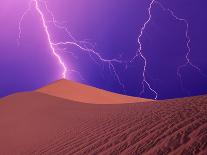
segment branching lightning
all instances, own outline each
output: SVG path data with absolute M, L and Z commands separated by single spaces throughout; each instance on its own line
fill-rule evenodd
M 164 5 L 156 0 L 152 0 L 147 10 L 148 10 L 148 17 L 146 21 L 144 23 L 140 31 L 140 33 L 138 37 L 138 40 L 139 48 L 136 54 L 131 61 L 132 61 L 138 57 L 140 56 L 143 59 L 144 63 L 143 71 L 142 76 L 143 76 L 142 87 L 140 94 L 141 96 L 145 91 L 145 85 L 147 85 L 148 89 L 155 94 L 155 99 L 159 98 L 158 97 L 158 92 L 156 92 L 155 88 L 154 90 L 147 79 L 146 75 L 147 71 L 147 60 L 143 53 L 143 51 L 141 39 L 147 26 L 150 22 L 152 18 L 152 16 L 151 12 L 154 4 L 158 4 L 162 9 L 164 11 L 169 12 L 172 17 L 178 21 L 183 22 L 186 26 L 185 35 L 186 39 L 186 43 L 187 51 L 185 56 L 186 62 L 178 67 L 177 70 L 177 76 L 179 77 L 182 89 L 188 92 L 185 88 L 184 88 L 182 79 L 181 70 L 182 69 L 188 66 L 188 65 L 192 67 L 198 71 L 203 75 L 206 77 L 207 77 L 204 73 L 202 73 L 201 69 L 197 66 L 192 63 L 189 57 L 190 53 L 191 53 L 191 49 L 190 45 L 191 41 L 189 34 L 189 23 L 185 18 L 181 18 L 175 15 L 174 11 L 168 8 L 165 8 Z
M 19 23 L 19 27 L 18 46 L 22 35 L 22 28 L 21 28 L 23 20 L 29 11 L 33 8 L 35 9 L 39 16 L 45 33 L 47 37 L 48 44 L 52 53 L 56 58 L 58 62 L 62 68 L 62 78 L 66 79 L 68 72 L 74 72 L 78 74 L 83 79 L 82 75 L 77 71 L 73 69 L 69 69 L 58 52 L 61 50 L 66 51 L 61 47 L 69 46 L 73 46 L 77 48 L 81 51 L 87 53 L 89 56 L 95 63 L 100 64 L 99 62 L 103 63 L 108 65 L 109 70 L 113 72 L 114 76 L 125 93 L 125 87 L 120 78 L 115 68 L 115 64 L 125 64 L 127 70 L 127 63 L 118 59 L 106 59 L 101 56 L 89 42 L 83 41 L 78 41 L 71 33 L 67 27 L 60 22 L 55 19 L 53 13 L 49 8 L 45 0 L 31 0 L 28 7 L 20 19 Z M 143 53 L 143 49 L 142 38 L 147 27 L 150 23 L 152 18 L 152 13 L 153 5 L 158 4 L 162 10 L 167 12 L 175 19 L 180 22 L 183 22 L 186 26 L 185 32 L 186 42 L 187 51 L 185 57 L 186 62 L 177 68 L 177 75 L 180 80 L 182 89 L 185 90 L 183 84 L 181 70 L 186 67 L 190 66 L 197 70 L 203 75 L 204 75 L 199 67 L 193 64 L 190 59 L 189 56 L 191 52 L 191 46 L 190 48 L 191 40 L 189 34 L 189 22 L 185 18 L 181 18 L 176 15 L 173 10 L 164 7 L 164 5 L 156 0 L 151 0 L 151 1 L 147 10 L 148 16 L 146 20 L 143 24 L 140 30 L 137 40 L 139 47 L 136 53 L 131 62 L 139 57 L 143 60 L 144 64 L 143 66 L 142 79 L 142 89 L 140 95 L 144 94 L 147 88 L 155 95 L 153 99 L 157 99 L 159 94 L 151 85 L 147 78 L 147 69 L 148 65 L 146 57 Z M 64 41 L 56 42 L 52 41 L 51 34 L 49 30 L 49 24 L 53 24 L 57 29 L 65 30 L 63 31 L 69 36 L 69 41 Z M 51 20 L 46 19 L 46 15 L 44 13 L 45 10 L 50 16 Z M 73 52 L 66 52 L 71 53 L 75 57 L 76 57 Z M 42 9 L 42 4 L 44 7 L 44 12 Z
M 39 15 L 44 29 L 45 34 L 46 34 L 49 46 L 52 53 L 55 56 L 63 70 L 62 73 L 62 78 L 66 79 L 67 77 L 67 72 L 74 72 L 79 74 L 82 79 L 83 79 L 82 75 L 77 71 L 73 69 L 68 69 L 67 65 L 66 64 L 58 53 L 56 49 L 60 49 L 60 46 L 65 46 L 67 45 L 74 46 L 84 52 L 87 52 L 91 59 L 97 63 L 98 64 L 99 64 L 98 60 L 108 65 L 109 70 L 113 72 L 115 77 L 119 84 L 123 89 L 123 92 L 125 92 L 125 87 L 120 78 L 116 70 L 114 63 L 123 64 L 125 63 L 120 60 L 116 59 L 106 59 L 104 58 L 97 52 L 92 48 L 89 48 L 88 45 L 92 45 L 91 44 L 85 41 L 79 41 L 74 37 L 73 37 L 71 33 L 66 26 L 62 26 L 62 23 L 56 21 L 52 12 L 48 7 L 46 1 L 40 0 L 31 0 L 28 8 L 23 14 L 19 22 L 19 29 L 18 44 L 21 38 L 22 30 L 21 28 L 22 22 L 27 13 L 31 10 L 32 6 L 32 4 L 34 4 L 34 8 Z M 71 41 L 52 42 L 51 35 L 48 27 L 48 23 L 53 23 L 56 28 L 64 30 L 69 37 Z M 47 12 L 48 13 L 49 13 L 52 18 L 52 20 L 48 21 L 45 16 L 42 10 L 41 9 L 40 4 L 43 4 Z M 97 61 L 93 58 L 96 57 Z
M 185 32 L 186 42 L 187 51 L 185 57 L 186 62 L 183 64 L 179 66 L 178 65 L 177 72 L 177 76 L 179 77 L 181 85 L 182 90 L 188 93 L 189 96 L 190 94 L 190 92 L 184 87 L 182 77 L 181 70 L 186 67 L 189 66 L 190 66 L 196 70 L 201 73 L 201 75 L 205 76 L 206 78 L 206 76 L 199 67 L 192 63 L 189 56 L 190 56 L 191 50 L 190 43 L 191 45 L 191 39 L 189 33 L 189 21 L 188 23 L 187 19 L 179 17 L 174 13 L 174 11 L 168 8 L 165 8 L 160 2 L 156 1 L 156 2 L 162 9 L 162 10 L 167 12 L 175 19 L 180 22 L 183 22 L 186 26 Z

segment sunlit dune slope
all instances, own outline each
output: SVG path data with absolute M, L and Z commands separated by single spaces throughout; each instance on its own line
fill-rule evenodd
M 116 104 L 127 103 L 142 102 L 153 101 L 153 100 L 141 98 L 127 96 L 118 94 L 103 90 L 93 87 L 78 83 L 66 80 L 59 80 L 42 88 L 37 90 L 39 92 L 43 93 L 62 98 L 71 100 L 85 103 L 100 104 Z

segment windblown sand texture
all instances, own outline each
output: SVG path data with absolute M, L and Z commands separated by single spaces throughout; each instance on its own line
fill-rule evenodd
M 114 104 L 107 103 L 105 104 L 89 104 L 82 102 L 78 102 L 67 99 L 60 98 L 58 93 L 58 97 L 39 92 L 31 92 L 29 93 L 20 93 L 9 96 L 0 100 L 0 154 L 5 155 L 67 155 L 94 155 L 98 154 L 113 155 L 122 154 L 131 155 L 148 154 L 153 155 L 176 154 L 191 155 L 196 154 L 207 155 L 207 96 L 201 96 L 179 99 L 138 103 Z

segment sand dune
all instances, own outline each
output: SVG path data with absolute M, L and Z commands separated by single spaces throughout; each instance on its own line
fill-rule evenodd
M 0 154 L 7 155 L 27 155 L 31 154 L 38 155 L 42 154 L 47 155 L 94 155 L 98 154 L 111 155 L 122 154 L 131 155 L 148 154 L 152 155 L 173 154 L 177 155 L 182 154 L 188 155 L 195 154 L 207 155 L 207 96 L 200 96 L 188 98 L 144 103 L 118 104 L 109 105 L 93 104 L 89 104 L 77 102 L 37 92 L 21 93 L 6 97 L 0 101 Z
M 153 101 L 149 99 L 148 99 L 133 97 L 122 95 L 103 90 L 93 87 L 82 84 L 81 84 L 66 80 L 60 80 L 56 82 L 55 82 L 37 90 L 39 92 L 47 94 L 58 97 L 75 101 L 80 102 L 95 104 L 116 104 L 127 103 L 142 102 Z

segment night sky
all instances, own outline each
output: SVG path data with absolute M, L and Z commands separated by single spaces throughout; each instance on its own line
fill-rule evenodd
M 74 70 L 78 72 L 67 71 L 67 79 L 83 83 L 107 90 L 133 96 L 139 96 L 149 98 L 154 98 L 155 94 L 145 85 L 145 93 L 139 94 L 142 89 L 142 75 L 144 63 L 140 56 L 130 63 L 130 61 L 135 55 L 140 46 L 137 41 L 141 28 L 148 18 L 148 8 L 151 0 L 47 0 L 48 7 L 53 13 L 56 20 L 60 21 L 62 25 L 66 26 L 77 40 L 88 42 L 86 46 L 94 49 L 105 59 L 118 59 L 124 63 L 113 63 L 114 68 L 121 81 L 125 87 L 125 91 L 119 83 L 112 67 L 107 63 L 102 62 L 94 55 L 90 55 L 77 47 L 69 45 L 61 46 L 56 50 L 65 63 L 68 69 Z M 182 77 L 182 83 L 177 75 L 177 71 L 178 67 L 186 62 L 185 56 L 188 51 L 186 44 L 186 23 L 174 19 L 169 12 L 163 11 L 159 5 L 154 4 L 151 11 L 152 17 L 141 38 L 143 53 L 147 60 L 146 77 L 151 86 L 158 94 L 158 99 L 173 98 L 205 94 L 207 93 L 207 47 L 206 43 L 207 29 L 207 18 L 206 14 L 207 4 L 206 0 L 162 0 L 160 1 L 166 8 L 170 8 L 178 17 L 186 19 L 189 24 L 189 36 L 191 40 L 190 44 L 191 52 L 189 56 L 192 63 L 201 69 L 200 72 L 190 65 L 180 70 Z M 17 43 L 19 29 L 18 24 L 23 13 L 28 7 L 29 0 L 2 0 L 0 7 L 0 95 L 2 97 L 16 92 L 29 91 L 34 90 L 51 82 L 61 78 L 62 68 L 52 53 L 49 47 L 46 35 L 39 15 L 33 5 L 22 21 L 22 33 L 19 47 Z M 67 41 L 71 41 L 67 34 L 62 30 L 57 28 L 51 23 L 52 19 L 42 4 L 41 8 L 45 14 L 50 34 L 53 42 Z

